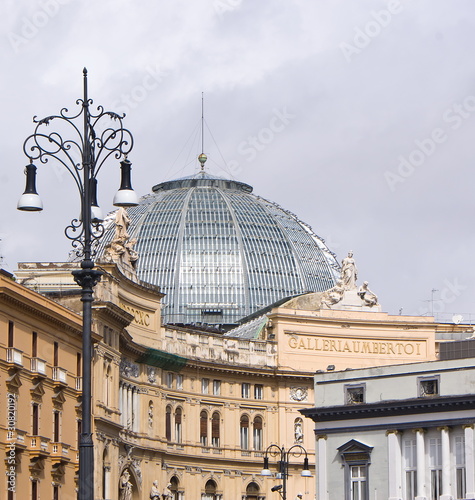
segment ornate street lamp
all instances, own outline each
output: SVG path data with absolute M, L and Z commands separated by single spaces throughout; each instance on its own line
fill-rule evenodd
M 18 203 L 17 209 L 25 211 L 39 211 L 43 209 L 41 200 L 36 190 L 36 167 L 33 163 L 34 159 L 46 165 L 51 157 L 66 168 L 73 177 L 79 192 L 81 203 L 81 212 L 80 219 L 74 219 L 64 232 L 71 241 L 77 257 L 81 259 L 81 268 L 72 272 L 74 279 L 81 288 L 81 300 L 83 304 L 82 358 L 83 375 L 82 382 L 82 424 L 79 448 L 79 500 L 92 500 L 94 496 L 94 458 L 93 454 L 91 398 L 91 332 L 93 289 L 104 273 L 94 268 L 95 243 L 103 234 L 102 217 L 97 201 L 97 175 L 106 161 L 112 157 L 121 161 L 121 184 L 113 202 L 114 206 L 125 207 L 138 205 L 138 198 L 132 188 L 130 180 L 131 164 L 127 157 L 133 146 L 133 137 L 127 129 L 123 128 L 122 121 L 124 117 L 113 112 L 105 111 L 101 105 L 92 113 L 90 107 L 94 102 L 88 98 L 87 79 L 87 70 L 83 69 L 83 97 L 75 102 L 81 109 L 75 114 L 69 114 L 68 108 L 63 108 L 58 115 L 49 116 L 39 120 L 32 118 L 36 125 L 34 133 L 25 140 L 23 149 L 30 162 L 25 171 L 26 177 L 26 188 Z M 58 131 L 49 131 L 48 127 L 53 123 L 58 126 Z
M 305 454 L 301 476 L 304 477 L 311 477 L 311 473 L 309 469 L 309 464 L 307 452 L 303 446 L 296 444 L 285 450 L 284 446 L 280 447 L 275 444 L 271 444 L 266 450 L 264 458 L 264 466 L 261 475 L 269 477 L 273 475 L 269 467 L 269 455 L 273 457 L 278 457 L 278 464 L 277 462 L 278 471 L 276 476 L 278 479 L 282 479 L 282 484 L 271 487 L 272 492 L 278 491 L 283 500 L 287 500 L 287 479 L 289 475 L 288 471 L 289 467 L 289 458 L 292 456 L 298 458 Z

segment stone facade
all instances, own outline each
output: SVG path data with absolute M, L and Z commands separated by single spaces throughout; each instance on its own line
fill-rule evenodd
M 281 446 L 304 445 L 314 474 L 315 444 L 312 422 L 299 412 L 314 403 L 314 371 L 353 368 L 436 359 L 436 334 L 441 327 L 428 318 L 390 316 L 375 309 L 337 311 L 309 306 L 311 300 L 283 305 L 264 312 L 258 335 L 251 338 L 240 337 L 237 331 L 224 335 L 191 328 L 161 326 L 161 294 L 158 288 L 128 279 L 113 263 L 101 263 L 105 275 L 95 289 L 93 324 L 94 338 L 93 397 L 95 459 L 95 499 L 118 499 L 125 488 L 131 489 L 133 500 L 149 499 L 153 482 L 157 481 L 163 500 L 170 491 L 174 500 L 196 499 L 211 500 L 272 498 L 271 487 L 280 484 L 275 475 L 277 463 L 272 456 L 270 463 L 274 478 L 260 476 L 266 448 L 272 443 Z M 33 456 L 30 408 L 34 397 L 35 377 L 30 364 L 32 331 L 38 331 L 49 350 L 57 341 L 59 352 L 59 367 L 64 369 L 67 383 L 64 387 L 54 382 L 55 357 L 45 350 L 46 370 L 44 401 L 51 401 L 59 387 L 65 398 L 62 404 L 67 416 L 62 422 L 62 442 L 68 446 L 70 461 L 62 460 L 64 472 L 58 486 L 60 500 L 74 497 L 77 465 L 76 423 L 80 414 L 80 377 L 76 368 L 80 354 L 81 308 L 79 291 L 69 275 L 74 264 L 63 264 L 22 264 L 17 274 L 19 282 L 47 294 L 48 298 L 2 276 L 18 297 L 18 303 L 42 304 L 52 318 L 47 323 L 38 307 L 21 313 L 2 302 L 3 333 L 0 339 L 2 387 L 17 372 L 22 384 L 18 405 L 24 419 L 17 427 L 17 435 L 24 435 L 25 451 L 18 453 L 18 476 L 26 498 L 31 484 L 29 467 Z M 287 493 L 292 499 L 301 491 L 305 500 L 314 500 L 316 479 L 301 477 L 302 458 L 291 459 Z M 41 460 L 44 466 L 38 476 L 41 498 L 53 498 L 51 452 Z M 22 351 L 23 366 L 17 369 L 9 360 L 8 321 L 23 324 L 14 340 L 15 348 Z M 41 428 L 50 448 L 53 426 L 41 421 Z M 471 335 L 472 330 L 459 325 L 454 331 Z M 0 427 L 6 436 L 6 421 L 1 416 Z M 1 440 L 7 457 L 6 437 Z

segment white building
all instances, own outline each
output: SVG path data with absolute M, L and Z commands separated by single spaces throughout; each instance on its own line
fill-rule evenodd
M 348 500 L 434 500 L 475 499 L 474 425 L 475 421 L 475 373 L 474 358 L 460 359 L 320 373 L 315 374 L 315 407 L 301 411 L 315 422 L 316 452 L 317 500 L 343 499 Z

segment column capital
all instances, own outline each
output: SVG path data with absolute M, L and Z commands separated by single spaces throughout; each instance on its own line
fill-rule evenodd
M 422 434 L 426 433 L 426 429 L 422 428 L 416 428 L 411 431 L 414 433 L 422 433 Z
M 464 424 L 463 426 L 462 424 L 462 429 L 474 429 L 474 424 Z
M 316 440 L 322 439 L 327 440 L 327 435 L 325 434 L 316 434 Z
M 392 434 L 397 435 L 401 433 L 402 432 L 396 429 L 387 429 L 385 435 L 386 433 L 386 437 L 387 436 Z
M 450 428 L 449 426 L 441 426 L 437 427 L 437 430 L 440 431 L 444 431 L 449 432 Z

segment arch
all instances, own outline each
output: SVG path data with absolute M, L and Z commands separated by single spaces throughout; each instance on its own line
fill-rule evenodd
M 294 435 L 295 443 L 302 443 L 303 441 L 303 419 L 299 417 L 295 419 L 294 424 Z
M 202 493 L 201 498 L 203 500 L 220 500 L 222 496 L 217 494 L 217 486 L 216 482 L 212 479 L 208 479 L 205 484 L 204 493 Z
M 261 416 L 258 415 L 254 417 L 253 424 L 253 449 L 256 450 L 262 450 L 263 448 L 263 420 Z
M 107 499 L 111 497 L 110 492 L 111 492 L 110 485 L 111 464 L 110 462 L 108 446 L 105 446 L 103 451 L 102 460 L 102 498 Z
M 218 411 L 214 411 L 212 415 L 211 422 L 211 432 L 212 446 L 215 447 L 219 447 L 220 445 L 220 418 L 221 420 L 220 414 Z
M 240 419 L 240 446 L 242 450 L 248 450 L 249 448 L 249 416 L 245 414 L 243 414 Z
M 175 436 L 175 442 L 177 443 L 181 443 L 182 441 L 182 423 L 183 411 L 182 409 L 179 405 L 175 410 L 174 416 Z
M 169 482 L 171 491 L 173 496 L 173 500 L 183 500 L 184 496 L 184 490 L 180 488 L 180 482 L 177 476 L 172 476 Z
M 206 410 L 202 410 L 200 413 L 200 442 L 202 446 L 207 446 L 208 444 L 208 414 Z
M 141 499 L 140 482 L 133 467 L 129 467 L 127 463 L 121 470 L 119 476 L 119 480 L 118 489 L 119 491 L 118 498 L 121 498 L 121 488 L 123 484 L 124 478 L 124 472 L 128 472 L 129 476 L 128 480 L 131 485 L 132 497 L 133 500 L 137 500 Z
M 252 481 L 247 485 L 246 490 L 246 494 L 245 499 L 248 500 L 258 500 L 260 491 L 260 487 L 256 482 Z

